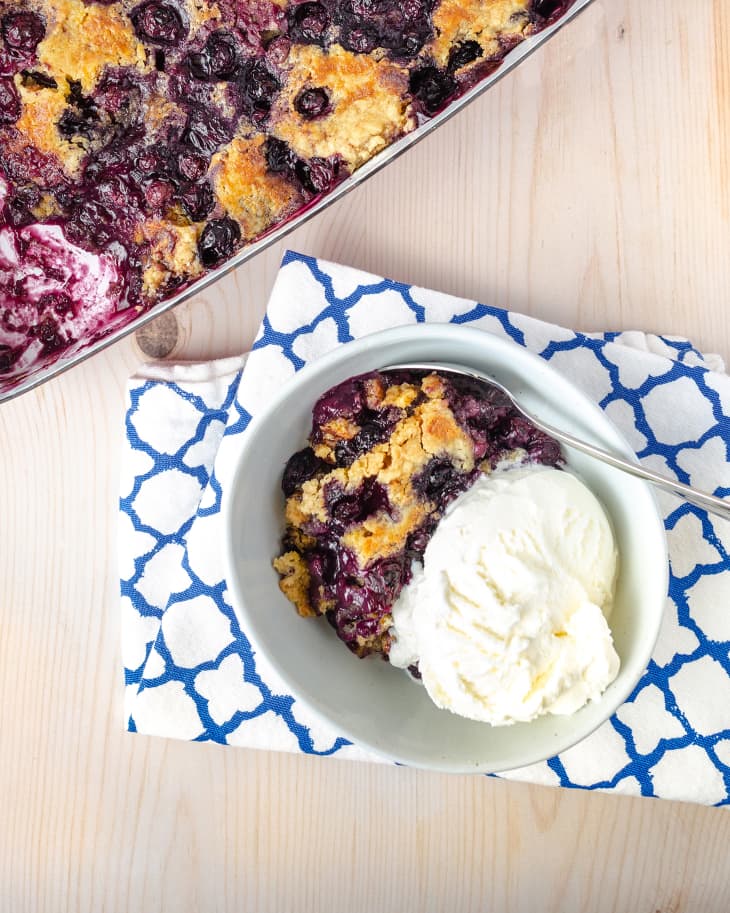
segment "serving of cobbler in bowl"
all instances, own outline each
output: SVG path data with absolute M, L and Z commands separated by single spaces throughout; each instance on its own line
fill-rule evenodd
M 544 420 L 624 456 L 632 451 L 600 409 L 548 364 L 515 344 L 477 329 L 446 325 L 416 325 L 384 331 L 347 343 L 301 369 L 230 445 L 222 508 L 226 580 L 232 605 L 258 659 L 279 675 L 283 687 L 341 735 L 394 761 L 446 771 L 499 771 L 523 766 L 556 754 L 588 735 L 626 699 L 645 669 L 659 629 L 666 594 L 667 564 L 664 532 L 651 491 L 643 482 L 614 472 L 606 465 L 566 450 L 527 421 L 493 388 L 446 370 L 388 368 L 392 365 L 439 363 L 487 373 L 516 394 L 525 407 Z M 515 614 L 515 599 L 528 609 Z
M 223 267 L 246 247 L 312 207 L 381 151 L 413 132 L 498 68 L 507 54 L 526 39 L 560 20 L 575 0 L 174 0 L 0 0 L 0 392 L 15 379 L 124 327 Z
M 392 608 L 405 584 L 411 580 L 413 562 L 422 561 L 427 544 L 448 506 L 483 474 L 504 463 L 559 465 L 564 461 L 558 444 L 521 417 L 503 395 L 467 378 L 433 372 L 377 371 L 347 380 L 328 391 L 314 404 L 309 446 L 291 456 L 284 469 L 281 484 L 286 499 L 283 551 L 273 564 L 281 576 L 281 588 L 302 616 L 325 615 L 348 647 L 360 657 L 372 653 L 389 654 Z

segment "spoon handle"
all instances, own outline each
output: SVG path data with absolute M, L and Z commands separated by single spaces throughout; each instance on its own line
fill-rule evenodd
M 530 415 L 530 420 L 545 433 L 571 447 L 633 476 L 647 480 L 662 489 L 682 497 L 688 502 L 708 511 L 730 521 L 730 503 L 716 496 L 695 489 L 690 486 L 672 479 L 638 464 L 614 455 L 554 427 Z

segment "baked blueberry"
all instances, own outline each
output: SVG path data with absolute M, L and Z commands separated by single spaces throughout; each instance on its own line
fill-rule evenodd
M 268 115 L 274 100 L 281 88 L 281 83 L 268 62 L 263 58 L 257 58 L 248 61 L 243 67 L 237 84 L 239 101 L 243 111 L 257 121 L 265 120 Z
M 320 471 L 326 468 L 326 464 L 316 456 L 311 447 L 306 447 L 293 455 L 287 463 L 282 478 L 282 489 L 287 498 L 306 481 L 314 477 Z
M 287 143 L 275 137 L 271 136 L 267 140 L 265 146 L 265 156 L 268 169 L 275 173 L 282 173 L 287 174 L 292 172 L 297 162 L 297 156 L 290 148 Z
M 18 120 L 21 114 L 21 107 L 19 95 L 12 79 L 8 78 L 0 78 L 0 125 L 13 124 Z
M 447 71 L 452 74 L 483 56 L 483 50 L 481 46 L 477 41 L 470 40 L 460 42 L 452 47 L 448 57 Z
M 459 493 L 469 486 L 470 475 L 459 471 L 457 466 L 450 460 L 438 457 L 434 457 L 413 481 L 414 489 L 426 499 L 437 504 L 442 510 Z
M 169 182 L 157 179 L 148 183 L 145 189 L 145 200 L 148 206 L 151 211 L 161 211 L 168 205 L 172 198 L 174 193 L 174 188 Z
M 295 164 L 295 172 L 304 187 L 311 192 L 317 194 L 323 193 L 333 185 L 339 172 L 339 166 L 336 160 L 314 157 L 307 161 L 301 160 Z
M 13 11 L 4 15 L 0 21 L 0 34 L 6 46 L 13 51 L 20 52 L 27 55 L 35 52 L 37 46 L 45 35 L 45 24 L 39 15 L 31 11 Z
M 286 35 L 277 35 L 270 40 L 266 45 L 265 52 L 266 59 L 273 65 L 277 67 L 283 66 L 286 62 L 290 52 L 291 46 L 291 41 Z
M 547 19 L 553 15 L 566 5 L 565 0 L 531 0 L 530 11 L 534 15 L 543 19 Z
M 181 149 L 177 154 L 175 163 L 178 174 L 187 181 L 196 182 L 203 178 L 207 172 L 209 165 L 209 158 L 205 155 L 189 149 Z
M 209 157 L 232 138 L 232 130 L 229 124 L 213 109 L 195 105 L 188 117 L 187 122 L 180 136 L 180 143 L 202 157 Z
M 180 197 L 181 203 L 185 212 L 193 222 L 200 222 L 205 220 L 212 212 L 215 207 L 215 195 L 211 186 L 208 182 L 189 185 L 181 190 Z
M 214 266 L 227 258 L 232 254 L 240 240 L 241 234 L 239 223 L 228 217 L 217 219 L 208 222 L 203 231 L 198 242 L 198 250 L 200 259 L 204 266 Z
M 224 31 L 218 31 L 212 33 L 207 39 L 201 51 L 192 53 L 188 56 L 188 64 L 191 74 L 199 80 L 210 81 L 231 80 L 235 75 L 238 68 L 238 50 L 236 42 L 232 35 Z
M 451 75 L 433 66 L 426 66 L 410 72 L 409 87 L 412 94 L 421 104 L 425 112 L 430 115 L 437 113 L 456 92 L 457 84 Z
M 294 108 L 304 118 L 310 120 L 321 116 L 329 112 L 330 101 L 328 92 L 325 88 L 319 87 L 313 88 L 306 88 L 299 92 L 294 101 Z
M 316 436 L 319 429 L 337 419 L 354 419 L 359 415 L 365 406 L 364 390 L 360 378 L 351 378 L 341 383 L 324 394 L 318 399 L 313 408 L 313 435 Z
M 147 0 L 132 11 L 131 18 L 135 31 L 141 41 L 171 47 L 177 46 L 187 34 L 187 28 L 179 8 L 171 2 L 162 2 L 162 0 Z
M 304 43 L 322 44 L 327 29 L 330 23 L 330 16 L 326 9 L 320 2 L 304 2 L 291 7 L 289 15 L 289 34 L 293 41 Z
M 340 34 L 340 42 L 344 48 L 355 53 L 364 54 L 372 52 L 378 45 L 378 34 L 376 29 L 366 24 L 356 24 L 342 28 Z

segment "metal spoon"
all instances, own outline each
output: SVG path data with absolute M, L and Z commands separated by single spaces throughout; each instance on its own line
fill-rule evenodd
M 523 407 L 509 390 L 487 373 L 443 363 L 403 363 L 389 366 L 380 370 L 394 370 L 398 369 L 423 370 L 462 375 L 476 379 L 497 389 L 505 395 L 516 409 L 520 413 L 541 431 L 564 444 L 631 475 L 648 481 L 660 488 L 679 496 L 692 504 L 730 521 L 730 503 L 716 496 L 698 490 L 641 466 L 637 463 L 617 456 L 557 428 L 540 419 Z

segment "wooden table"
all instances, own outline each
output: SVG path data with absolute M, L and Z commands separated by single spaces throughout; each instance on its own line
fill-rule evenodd
M 143 357 L 132 338 L 0 411 L 0 911 L 87 911 L 298 913 L 466 911 L 593 913 L 608 911 L 726 911 L 730 906 L 730 817 L 725 810 L 535 787 L 478 777 L 450 777 L 403 769 L 169 741 L 124 734 L 115 552 L 117 474 L 126 378 Z M 730 356 L 730 3 L 724 0 L 606 0 L 596 3 L 550 45 L 431 138 L 287 240 L 296 249 L 585 329 L 634 328 L 689 335 L 702 347 Z M 203 358 L 242 351 L 251 342 L 285 245 L 280 244 L 175 313 L 180 336 L 170 357 Z

